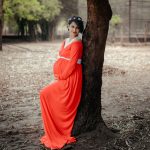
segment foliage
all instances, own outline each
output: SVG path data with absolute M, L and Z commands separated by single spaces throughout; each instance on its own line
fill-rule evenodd
M 13 7 L 12 8 L 15 15 L 16 16 L 19 18 L 23 18 L 29 20 L 38 20 L 40 17 L 42 10 L 43 5 L 42 7 L 39 2 L 36 0 L 13 0 L 12 5 Z
M 110 37 L 111 41 L 111 42 L 115 42 L 116 34 L 120 29 L 120 24 L 121 26 L 122 21 L 121 17 L 118 15 L 113 15 L 110 21 L 109 33 L 111 38 Z
M 62 5 L 60 1 L 56 0 L 40 0 L 42 7 L 43 5 L 42 12 L 42 18 L 46 19 L 47 21 L 51 21 L 56 17 L 54 16 L 59 15 L 61 8 L 62 10 Z
M 113 15 L 111 20 L 110 23 L 112 26 L 115 26 L 123 22 L 122 21 L 122 20 L 120 16 L 118 15 Z
M 35 20 L 39 19 L 39 17 L 42 11 L 42 6 L 40 6 L 40 3 L 36 0 L 15 0 L 9 1 L 11 0 L 5 0 L 4 3 L 4 19 L 7 21 L 12 18 L 14 17 L 27 19 L 28 20 Z
M 11 17 L 12 19 L 13 14 L 14 15 L 11 4 L 10 0 L 4 0 L 3 8 L 4 12 L 4 20 L 8 21 Z
M 7 20 L 13 17 L 22 18 L 28 20 L 36 20 L 43 19 L 50 20 L 54 19 L 54 17 L 60 13 L 61 5 L 61 3 L 57 0 L 10 0 L 4 0 L 4 8 L 3 6 L 4 12 L 4 19 Z

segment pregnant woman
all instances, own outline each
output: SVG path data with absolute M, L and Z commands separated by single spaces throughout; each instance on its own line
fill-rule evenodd
M 42 116 L 44 127 L 45 134 L 40 140 L 42 144 L 51 149 L 61 149 L 65 145 L 76 141 L 75 137 L 71 137 L 71 132 L 73 127 L 74 121 L 77 111 L 78 106 L 80 101 L 82 88 L 82 67 L 81 63 L 82 53 L 83 47 L 82 42 L 78 35 L 83 32 L 83 22 L 81 17 L 74 16 L 68 19 L 68 24 L 69 38 L 65 39 L 62 44 L 59 53 L 59 57 L 54 64 L 53 68 L 54 76 L 56 80 L 48 86 L 43 88 L 40 92 L 40 100 Z

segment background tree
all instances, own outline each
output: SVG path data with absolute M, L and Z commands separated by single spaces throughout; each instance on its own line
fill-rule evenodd
M 106 127 L 101 115 L 101 95 L 102 77 L 102 73 L 104 58 L 104 54 L 106 42 L 109 26 L 109 20 L 111 19 L 112 13 L 108 0 L 87 0 L 88 14 L 87 23 L 86 28 L 83 34 L 83 42 L 84 46 L 83 55 L 83 88 L 81 102 L 79 106 L 78 112 L 76 117 L 75 122 L 73 129 L 73 134 L 75 135 L 90 131 L 95 129 L 99 129 L 103 130 L 105 126 Z
M 18 30 L 19 28 L 18 34 L 22 33 L 21 34 L 21 36 L 24 36 L 25 25 L 28 24 L 29 32 L 30 35 L 34 40 L 35 36 L 34 23 L 39 19 L 42 12 L 42 8 L 43 8 L 37 0 L 12 0 L 14 1 L 5 0 L 4 3 L 4 7 L 5 13 L 8 18 L 6 21 L 10 19 L 10 18 L 14 18 L 15 19 L 17 24 L 18 24 Z
M 0 3 L 0 50 L 2 50 L 2 35 L 3 21 L 3 0 L 1 0 Z
M 60 1 L 58 0 L 50 0 L 52 1 L 46 0 L 12 0 L 14 1 L 5 0 L 4 3 L 5 16 L 5 20 L 6 22 L 13 18 L 15 19 L 17 24 L 18 24 L 19 34 L 19 35 L 24 36 L 25 30 L 25 28 L 29 30 L 26 32 L 28 32 L 31 38 L 31 40 L 35 40 L 36 39 L 38 24 L 41 20 L 42 20 L 46 21 L 44 22 L 45 26 L 49 29 L 44 29 L 47 30 L 47 37 L 49 36 L 48 33 L 50 26 L 51 21 L 60 13 L 61 5 Z M 42 27 L 42 32 L 44 31 Z M 48 24 L 48 27 L 47 25 Z
M 62 3 L 60 1 L 56 0 L 50 0 L 52 1 L 46 0 L 40 0 L 41 5 L 45 6 L 44 7 L 42 11 L 42 17 L 39 22 L 40 24 L 40 25 L 42 32 L 42 39 L 45 40 L 49 40 L 53 39 L 53 31 L 55 27 L 56 23 L 56 18 L 60 13 L 60 12 L 63 7 L 62 8 Z
M 119 32 L 120 33 L 119 29 L 120 31 L 119 27 L 121 27 L 118 25 L 121 25 L 122 21 L 121 17 L 118 15 L 113 15 L 110 22 L 110 27 L 109 31 L 112 35 L 111 38 L 111 42 L 115 42 L 116 36 L 118 33 Z
M 54 39 L 56 33 L 56 29 L 59 24 L 63 19 L 63 21 L 68 19 L 65 18 L 68 18 L 73 15 L 77 15 L 78 13 L 78 1 L 74 0 L 67 1 L 63 0 L 22 0 L 15 0 L 11 1 L 9 0 L 5 0 L 4 2 L 4 6 L 5 14 L 4 12 L 5 24 L 9 27 L 9 31 L 16 31 L 17 29 L 18 36 L 24 37 L 29 34 L 30 40 L 37 40 L 35 39 L 49 40 Z

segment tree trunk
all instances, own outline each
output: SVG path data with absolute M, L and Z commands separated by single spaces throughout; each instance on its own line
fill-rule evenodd
M 34 21 L 28 21 L 28 25 L 29 31 L 30 41 L 35 41 L 36 39 L 35 26 L 36 25 Z
M 20 33 L 22 38 L 23 37 L 25 36 L 25 30 L 26 20 L 22 18 L 18 23 L 19 27 L 19 35 Z
M 56 19 L 50 22 L 49 23 L 49 39 L 50 41 L 54 41 L 55 39 L 55 32 L 56 28 L 55 28 L 57 20 Z
M 3 22 L 3 0 L 0 0 L 0 52 L 2 49 L 2 36 Z
M 40 26 L 42 31 L 41 36 L 42 40 L 44 40 L 53 41 L 54 39 L 55 32 L 55 28 L 57 21 L 56 19 L 52 21 L 46 21 L 45 19 L 41 19 L 43 20 L 40 20 Z
M 49 33 L 48 30 L 48 21 L 44 20 L 46 19 L 41 19 L 39 23 L 40 23 L 41 31 L 41 37 L 43 41 L 44 41 L 49 39 L 48 34 Z
M 86 132 L 91 131 L 99 127 L 105 126 L 105 124 L 102 118 L 101 113 L 101 95 L 102 77 L 102 73 L 104 58 L 104 54 L 106 42 L 109 26 L 109 20 L 111 19 L 112 13 L 108 0 L 87 0 L 88 14 L 88 18 L 86 28 L 83 34 L 83 43 L 84 47 L 83 54 L 83 84 L 81 102 L 79 106 L 74 125 L 72 133 L 73 135 L 77 135 Z

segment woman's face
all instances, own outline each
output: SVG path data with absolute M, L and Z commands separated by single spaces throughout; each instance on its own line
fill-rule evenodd
M 70 38 L 74 38 L 74 37 L 78 36 L 79 32 L 79 28 L 75 22 L 73 22 L 69 25 L 68 29 L 69 27 Z

